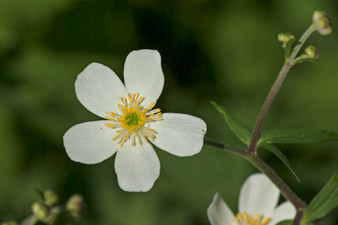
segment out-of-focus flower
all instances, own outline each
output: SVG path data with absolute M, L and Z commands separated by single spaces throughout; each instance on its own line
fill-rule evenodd
M 47 218 L 49 214 L 49 210 L 47 206 L 40 202 L 34 202 L 31 208 L 34 215 L 38 220 L 43 221 Z
M 80 194 L 73 194 L 68 200 L 66 204 L 66 208 L 69 212 L 74 218 L 79 219 L 81 216 L 85 206 L 83 198 Z
M 276 207 L 277 205 L 280 193 L 276 186 L 263 174 L 254 174 L 247 179 L 241 188 L 239 200 L 239 211 L 235 217 L 231 210 L 218 194 L 216 193 L 212 202 L 207 211 L 208 217 L 212 225 L 274 225 L 281 221 L 294 218 L 296 211 L 293 205 L 287 201 Z
M 58 196 L 54 191 L 50 190 L 46 190 L 46 192 L 45 190 L 43 194 L 44 196 L 45 204 L 48 206 L 52 206 L 56 204 L 57 204 L 58 200 Z
M 160 54 L 154 50 L 139 50 L 132 52 L 127 56 L 124 67 L 124 85 L 113 71 L 104 65 L 97 63 L 90 64 L 79 74 L 75 83 L 75 90 L 78 99 L 88 110 L 106 120 L 82 123 L 74 126 L 66 132 L 63 139 L 67 154 L 72 160 L 87 164 L 93 164 L 101 162 L 110 157 L 116 152 L 115 169 L 120 187 L 126 191 L 149 191 L 160 174 L 160 165 L 159 160 L 150 142 L 169 153 L 179 156 L 189 156 L 199 153 L 203 145 L 203 139 L 206 132 L 206 123 L 199 118 L 185 114 L 167 113 L 162 114 L 159 108 L 154 109 L 155 104 L 162 91 L 164 83 L 164 76 L 162 71 Z

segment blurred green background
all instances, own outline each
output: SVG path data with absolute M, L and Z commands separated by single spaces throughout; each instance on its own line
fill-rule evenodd
M 234 145 L 240 143 L 226 126 L 221 116 L 210 105 L 209 100 L 215 100 L 234 114 L 249 127 L 253 126 L 260 107 L 283 62 L 283 51 L 276 39 L 278 32 L 289 32 L 299 37 L 311 23 L 313 10 L 325 10 L 333 21 L 333 34 L 324 38 L 315 32 L 307 42 L 316 46 L 319 52 L 319 65 L 301 64 L 292 69 L 274 103 L 263 128 L 326 128 L 338 132 L 338 73 L 338 43 L 336 34 L 338 19 L 338 1 L 334 0 L 246 0 L 175 0 L 171 1 L 141 0 L 122 1 L 66 0 L 0 0 L 0 221 L 11 220 L 21 220 L 30 214 L 30 205 L 39 198 L 34 189 L 54 189 L 60 196 L 62 203 L 73 193 L 80 193 L 84 196 L 87 206 L 83 220 L 78 224 L 113 225 L 209 225 L 206 212 L 214 194 L 218 191 L 236 214 L 240 187 L 248 175 L 256 171 L 249 163 L 236 156 L 217 149 L 205 146 L 200 154 L 186 158 L 180 158 L 156 149 L 161 162 L 161 174 L 150 193 L 129 193 L 119 190 L 113 165 L 114 157 L 96 165 L 89 166 L 73 162 L 67 156 L 62 143 L 63 133 L 72 126 L 81 122 L 98 119 L 81 105 L 75 96 L 74 85 L 77 74 L 93 61 L 102 63 L 110 67 L 122 78 L 124 59 L 131 50 L 146 48 L 156 49 L 160 52 L 166 81 L 163 92 L 157 104 L 165 112 L 178 112 L 191 114 L 203 118 L 208 124 L 207 139 Z M 311 145 L 283 145 L 279 146 L 287 156 L 302 181 L 298 184 L 285 166 L 269 152 L 261 151 L 261 155 L 302 198 L 308 203 L 338 168 L 338 143 Z M 338 211 L 334 210 L 325 220 L 330 224 L 338 224 Z

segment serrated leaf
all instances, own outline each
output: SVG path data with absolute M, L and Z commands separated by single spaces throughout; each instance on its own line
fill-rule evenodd
M 310 203 L 306 211 L 304 217 L 305 222 L 309 222 L 322 218 L 328 214 L 331 210 L 338 206 L 338 176 L 337 171 L 322 189 L 315 197 Z
M 284 154 L 275 146 L 271 144 L 267 143 L 262 143 L 258 146 L 260 146 L 270 151 L 280 159 L 288 168 L 294 176 L 299 183 L 300 181 L 300 180 L 295 172 L 292 167 L 290 163 Z
M 212 101 L 211 104 L 215 107 L 217 111 L 224 115 L 225 122 L 226 122 L 232 132 L 244 143 L 248 146 L 250 142 L 251 134 L 251 133 L 248 128 L 245 127 L 238 119 L 228 112 L 221 106 L 217 104 L 218 103 Z
M 275 225 L 292 225 L 293 220 L 286 220 L 282 221 Z
M 319 143 L 327 141 L 338 141 L 338 134 L 331 131 L 325 130 L 318 130 L 298 129 L 273 129 L 275 130 L 271 130 L 263 131 L 261 135 L 258 143 L 264 142 L 271 143 L 279 143 L 300 144 L 308 144 Z

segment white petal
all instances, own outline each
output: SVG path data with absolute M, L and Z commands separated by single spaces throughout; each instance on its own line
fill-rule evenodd
M 115 134 L 113 130 L 105 126 L 104 123 L 107 121 L 95 121 L 93 122 L 88 122 L 79 124 L 72 127 L 64 134 L 63 139 L 64 144 L 66 151 L 68 155 L 73 161 L 80 162 L 86 164 L 93 164 L 101 162 L 106 159 L 113 155 L 120 146 L 116 142 L 111 139 Z
M 234 221 L 234 216 L 232 212 L 227 205 L 219 195 L 220 194 L 216 193 L 211 204 L 208 208 L 207 213 L 209 220 L 212 225 L 232 225 L 234 224 L 233 219 Z
M 86 108 L 93 113 L 101 117 L 107 116 L 106 112 L 114 112 L 121 113 L 117 105 L 119 101 L 118 98 L 121 97 L 126 97 L 126 90 L 120 79 L 118 77 L 111 69 L 101 64 L 97 63 L 91 63 L 78 75 L 75 84 L 75 89 L 77 97 L 82 104 Z
M 198 153 L 201 151 L 203 144 L 203 139 L 206 132 L 206 123 L 199 118 L 190 115 L 173 113 L 163 113 L 162 116 L 163 120 L 149 123 L 150 128 L 157 132 L 156 136 L 153 142 L 156 146 L 172 154 L 179 156 L 190 156 Z
M 240 192 L 239 205 L 239 213 L 247 213 L 251 215 L 263 215 L 266 217 L 270 217 L 273 211 L 277 204 L 279 196 L 279 191 L 275 185 L 263 174 L 254 174 L 249 177 L 245 182 L 242 187 Z
M 132 146 L 126 142 L 122 149 L 120 149 L 117 153 L 115 161 L 115 170 L 117 174 L 118 180 L 119 185 L 123 190 L 132 192 L 149 191 L 152 187 L 154 183 L 159 176 L 160 172 L 160 165 L 159 160 L 153 148 L 150 143 L 137 144 L 136 146 Z
M 124 67 L 124 80 L 128 93 L 138 93 L 145 98 L 142 104 L 146 107 L 152 102 L 156 102 L 160 95 L 162 91 L 164 83 L 164 77 L 161 65 L 161 57 L 157 50 L 138 50 L 137 51 L 133 51 L 127 56 Z
M 273 213 L 269 225 L 274 225 L 281 221 L 286 220 L 292 219 L 294 218 L 296 214 L 296 210 L 294 206 L 288 201 L 287 201 L 278 206 Z

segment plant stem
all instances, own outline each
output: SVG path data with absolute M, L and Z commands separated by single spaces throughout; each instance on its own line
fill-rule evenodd
M 297 212 L 292 224 L 293 225 L 298 225 L 301 221 L 302 217 L 304 213 L 304 209 L 302 210 L 297 210 Z
M 24 225 L 32 225 L 36 224 L 37 220 L 38 221 L 36 217 L 33 215 L 32 215 L 28 217 L 27 218 L 19 224 Z
M 256 147 L 260 133 L 263 122 L 275 97 L 277 94 L 287 74 L 291 67 L 291 63 L 287 62 L 283 65 L 283 66 L 279 74 L 269 92 L 257 118 L 252 134 L 249 147 L 249 152 L 251 153 L 255 153 Z
M 292 203 L 298 211 L 298 209 L 303 210 L 306 208 L 306 203 L 299 198 L 290 188 L 276 173 L 276 172 L 261 159 L 255 154 L 251 153 L 248 159 L 252 164 L 269 178 L 279 189 L 284 197 Z
M 294 61 L 294 60 L 296 57 L 299 51 L 305 42 L 308 38 L 316 29 L 314 25 L 312 23 L 311 25 L 303 34 L 299 40 L 297 45 L 294 48 L 292 52 L 290 57 L 290 61 Z
M 264 120 L 269 110 L 271 105 L 275 98 L 279 90 L 289 71 L 293 65 L 293 63 L 299 51 L 308 37 L 314 32 L 315 28 L 312 24 L 304 33 L 299 40 L 298 44 L 295 47 L 292 52 L 290 57 L 289 58 L 284 64 L 268 94 L 263 105 L 262 106 L 257 118 L 252 134 L 249 147 L 249 152 L 251 153 L 255 153 L 258 140 Z
M 256 168 L 266 175 L 276 186 L 281 192 L 283 196 L 293 204 L 297 210 L 298 211 L 303 211 L 306 207 L 306 203 L 299 198 L 290 188 L 275 172 L 275 171 L 256 155 L 256 154 L 248 152 L 248 151 L 225 145 L 211 141 L 205 139 L 204 143 L 211 146 L 216 147 L 243 157 L 253 164 Z
M 240 156 L 248 157 L 249 155 L 250 154 L 246 151 L 245 150 L 230 146 L 226 145 L 216 142 L 208 140 L 204 140 L 204 144 L 218 148 L 223 149 L 230 152 Z

